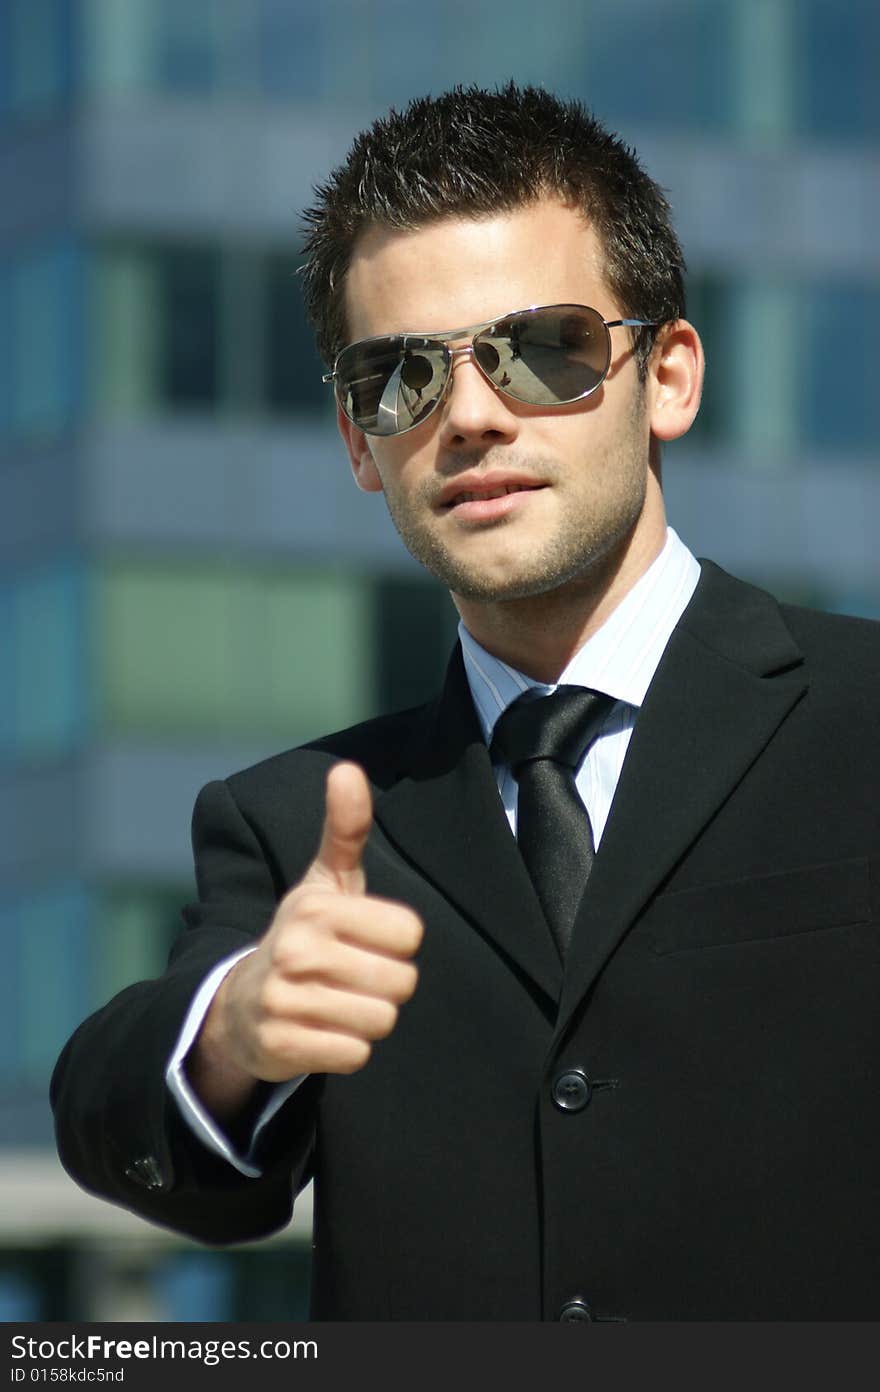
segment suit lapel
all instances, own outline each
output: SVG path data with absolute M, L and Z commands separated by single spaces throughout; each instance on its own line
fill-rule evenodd
M 567 963 L 558 1023 L 561 1029 L 645 904 L 744 775 L 807 687 L 801 655 L 783 622 L 777 603 L 767 594 L 732 579 L 710 563 L 702 562 L 702 575 L 694 597 L 671 638 L 640 711 L 590 881 L 578 913 Z
M 486 746 L 474 711 L 459 647 L 453 654 L 443 692 L 403 758 L 399 779 L 375 801 L 375 819 L 396 848 L 518 969 L 560 1005 L 558 1025 L 562 1028 L 644 906 L 750 767 L 807 688 L 802 659 L 771 596 L 731 578 L 709 562 L 702 562 L 701 581 L 665 652 L 640 711 L 586 894 L 578 913 L 564 975 L 531 882 L 509 830 Z
M 460 650 L 457 646 L 449 666 L 445 687 L 420 736 L 406 756 L 406 768 L 399 780 L 375 801 L 375 819 L 398 850 L 498 948 L 513 965 L 541 987 L 552 1001 L 558 1001 L 562 982 L 561 963 L 506 818 L 488 752 L 473 707 Z

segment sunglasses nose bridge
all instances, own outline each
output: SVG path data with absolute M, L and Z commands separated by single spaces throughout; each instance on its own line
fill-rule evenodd
M 493 388 L 497 385 L 492 378 L 476 352 L 477 337 L 471 343 L 462 345 L 458 347 L 447 347 L 449 365 L 448 370 L 448 377 L 445 387 L 445 392 L 448 392 L 452 383 L 456 357 L 464 356 L 469 357 L 483 379 L 490 384 Z
M 447 351 L 451 365 L 456 357 L 463 355 L 474 356 L 474 342 L 457 347 L 447 347 Z
M 453 376 L 457 358 L 463 355 L 472 357 L 475 361 L 473 344 L 467 344 L 452 348 L 448 343 L 443 343 L 443 350 L 445 359 L 443 380 L 435 401 L 435 408 L 447 399 L 453 384 Z

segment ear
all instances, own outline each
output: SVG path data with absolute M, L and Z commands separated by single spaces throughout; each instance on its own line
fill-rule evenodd
M 367 492 L 378 492 L 383 490 L 383 485 L 371 453 L 367 436 L 363 432 L 353 425 L 337 405 L 337 426 L 348 453 L 354 477 L 358 487 Z
M 671 441 L 684 435 L 690 428 L 698 412 L 702 391 L 705 363 L 701 340 L 696 330 L 688 321 L 679 319 L 666 326 L 653 351 L 649 366 L 648 384 L 651 404 L 650 423 L 652 434 L 660 441 Z

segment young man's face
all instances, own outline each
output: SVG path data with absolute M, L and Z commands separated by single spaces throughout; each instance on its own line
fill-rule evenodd
M 586 581 L 636 535 L 646 552 L 658 553 L 666 531 L 658 481 L 649 470 L 652 392 L 639 383 L 627 329 L 612 329 L 612 364 L 604 384 L 587 399 L 554 409 L 522 404 L 497 392 L 467 355 L 455 358 L 451 385 L 443 402 L 419 425 L 399 437 L 367 437 L 340 415 L 340 425 L 360 487 L 384 491 L 391 516 L 408 550 L 467 604 L 524 598 Z M 487 321 L 533 305 L 577 304 L 592 306 L 607 320 L 622 317 L 604 281 L 598 238 L 579 213 L 550 198 L 512 212 L 479 219 L 445 218 L 410 233 L 373 228 L 359 241 L 346 282 L 350 341 L 401 331 L 434 333 Z M 470 504 L 460 493 L 482 497 L 496 487 L 522 486 L 493 503 Z

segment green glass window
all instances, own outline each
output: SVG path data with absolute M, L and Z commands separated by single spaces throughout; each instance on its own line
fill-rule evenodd
M 402 709 L 428 701 L 434 697 L 442 685 L 449 656 L 457 635 L 458 615 L 445 589 L 436 582 L 400 576 L 389 576 L 378 579 L 375 589 L 379 700 L 380 709 Z
M 259 414 L 318 413 L 332 420 L 334 412 L 333 393 L 321 382 L 324 370 L 306 317 L 294 251 L 268 251 L 260 247 L 111 240 L 101 247 L 91 262 L 89 360 L 92 408 L 100 417 L 135 418 L 149 414 L 222 408 L 230 413 Z
M 329 573 L 257 573 L 241 570 L 165 568 L 120 564 L 112 565 L 100 585 L 99 620 L 104 715 L 112 728 L 206 737 L 275 734 L 291 740 L 313 737 L 365 717 L 373 708 L 371 603 L 368 584 L 358 576 Z
M 142 414 L 155 406 L 159 397 L 159 355 L 160 329 L 159 298 L 155 266 L 142 247 L 125 245 L 105 246 L 94 260 L 91 279 L 91 377 L 93 409 L 101 416 L 131 417 Z
M 95 945 L 91 988 L 93 1007 L 103 1003 L 132 982 L 150 978 L 161 973 L 165 966 L 169 949 L 180 928 L 180 907 L 193 897 L 192 886 L 164 887 L 154 885 L 117 887 L 106 892 L 99 906 L 95 923 Z

